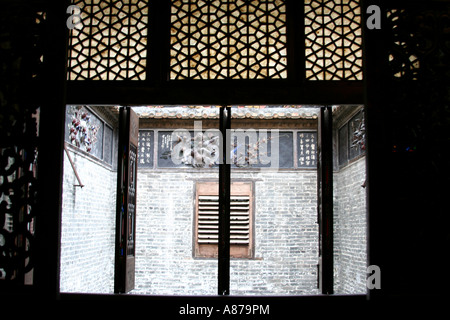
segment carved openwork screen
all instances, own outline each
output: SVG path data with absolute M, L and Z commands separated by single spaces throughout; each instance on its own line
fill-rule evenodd
M 363 80 L 361 15 L 360 0 L 304 0 L 304 8 L 288 5 L 286 0 L 173 0 L 168 2 L 167 11 L 163 10 L 164 6 L 156 5 L 152 7 L 161 18 L 154 30 L 154 39 L 162 39 L 163 42 L 148 42 L 150 0 L 72 0 L 72 4 L 79 8 L 80 12 L 71 12 L 81 16 L 70 33 L 68 67 L 68 80 L 148 80 L 153 70 L 148 70 L 149 62 L 148 50 L 161 52 L 163 74 L 161 79 L 176 80 L 209 80 L 228 79 L 265 80 L 288 79 L 288 69 L 294 72 L 288 65 L 304 65 L 303 74 L 298 75 L 300 79 L 326 81 L 331 80 Z M 296 26 L 287 20 L 304 20 L 304 30 L 287 30 Z M 296 53 L 290 48 L 296 42 L 303 42 L 298 46 L 305 49 Z M 300 31 L 303 37 L 287 38 Z M 170 26 L 170 31 L 164 26 Z
M 407 15 L 405 9 L 391 9 L 387 11 L 387 22 L 390 28 L 393 32 L 392 38 L 393 42 L 390 47 L 389 54 L 389 66 L 392 72 L 393 78 L 397 80 L 418 80 L 420 68 L 420 55 L 432 50 L 436 48 L 428 41 L 422 40 L 408 29 L 399 27 L 409 18 L 403 17 Z
M 81 11 L 81 24 L 77 23 L 71 31 L 69 44 L 68 75 L 68 80 L 146 80 L 147 54 L 148 0 L 104 0 L 100 1 L 90 0 L 73 0 L 72 4 L 78 6 Z
M 264 0 L 260 1 L 207 1 L 178 0 L 172 1 L 171 16 L 171 44 L 170 79 L 278 79 L 287 77 L 286 18 L 286 10 L 285 1 Z
M 361 19 L 361 12 L 359 0 L 305 0 L 305 36 L 306 80 L 362 80 L 363 76 L 362 66 L 362 42 Z
M 7 304 L 3 297 L 24 296 L 26 286 L 36 285 L 35 270 L 38 262 L 43 260 L 38 253 L 50 247 L 43 244 L 42 228 L 40 239 L 36 232 L 38 222 L 44 225 L 45 218 L 51 215 L 52 206 L 46 203 L 43 211 L 42 190 L 45 178 L 51 181 L 51 177 L 45 176 L 45 166 L 41 164 L 46 150 L 42 136 L 47 131 L 41 126 L 45 121 L 41 122 L 41 110 L 45 94 L 43 83 L 55 83 L 44 79 L 49 76 L 44 66 L 44 57 L 48 59 L 47 43 L 48 37 L 46 33 L 49 26 L 47 18 L 47 9 L 29 2 L 2 2 L 0 13 L 0 58 L 0 191 L 0 293 L 3 306 Z M 41 89 L 40 94 L 33 94 L 37 88 Z M 54 92 L 59 89 L 51 86 Z M 59 97 L 57 93 L 51 98 Z M 56 113 L 51 115 L 57 117 Z

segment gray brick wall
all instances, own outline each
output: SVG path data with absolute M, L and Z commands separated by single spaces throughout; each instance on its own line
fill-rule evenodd
M 255 259 L 232 259 L 231 264 L 231 293 L 236 295 L 253 294 L 318 294 L 317 288 L 318 230 L 316 219 L 316 172 L 306 171 L 263 172 L 235 171 L 231 178 L 250 180 L 254 181 L 255 207 L 254 225 L 255 245 Z M 155 171 L 142 169 L 139 173 L 138 182 L 136 281 L 136 288 L 132 293 L 145 294 L 180 294 L 189 295 L 216 294 L 217 286 L 217 261 L 213 259 L 197 259 L 193 257 L 194 194 L 196 180 L 211 179 L 217 178 L 217 172 L 202 170 L 186 172 L 165 170 Z
M 297 294 L 317 294 L 318 233 L 318 226 L 316 222 L 316 173 L 312 171 L 300 171 L 298 172 L 286 172 L 260 173 L 255 184 L 255 255 L 258 260 L 236 260 L 231 263 L 231 290 L 233 294 L 270 294 L 274 295 Z M 249 175 L 242 173 L 242 178 Z
M 73 186 L 78 183 L 73 170 L 65 153 L 64 164 L 63 189 L 62 207 L 61 264 L 60 282 L 61 292 L 108 293 L 113 292 L 114 266 L 114 255 L 116 172 L 87 155 L 77 151 L 69 146 L 70 154 L 74 162 L 81 180 L 85 186 L 82 188 Z
M 366 189 L 361 186 L 365 180 L 365 156 L 334 173 L 334 267 L 335 281 L 334 288 L 336 293 L 354 294 L 366 292 L 366 270 L 367 266 L 366 237 Z
M 235 295 L 287 295 L 318 294 L 317 285 L 318 242 L 316 179 L 316 170 L 264 172 L 235 170 L 231 178 L 254 181 L 254 235 L 255 250 L 254 259 L 231 259 L 231 293 Z M 158 170 L 140 169 L 138 174 L 136 256 L 136 288 L 132 293 L 138 294 L 197 295 L 215 295 L 217 286 L 217 261 L 213 259 L 197 259 L 193 257 L 194 198 L 195 181 L 217 179 L 217 171 L 205 170 Z M 113 292 L 116 172 L 85 154 L 71 150 L 71 154 L 83 183 L 87 185 L 82 189 L 73 185 L 78 183 L 68 160 L 64 161 L 63 206 L 61 258 L 61 292 Z M 365 160 L 362 158 L 334 173 L 335 219 L 335 293 L 365 293 L 366 250 L 365 191 L 361 186 L 365 178 Z

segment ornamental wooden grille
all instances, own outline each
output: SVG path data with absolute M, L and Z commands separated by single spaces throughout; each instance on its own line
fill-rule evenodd
M 359 0 L 305 0 L 305 54 L 306 80 L 362 80 L 363 76 L 362 53 L 362 45 L 361 12 Z
M 261 1 L 208 1 L 179 0 L 172 1 L 171 14 L 171 38 L 170 79 L 280 79 L 287 78 L 287 66 L 286 7 L 284 1 L 265 0 Z
M 68 80 L 146 80 L 147 54 L 148 0 L 104 0 L 100 1 L 88 0 L 73 0 L 72 4 L 78 6 L 81 10 L 81 26 L 71 30 L 69 45 L 68 70 Z
M 288 69 L 294 73 L 292 66 L 303 64 L 304 68 L 299 78 L 309 80 L 363 80 L 362 53 L 362 15 L 359 0 L 305 0 L 303 12 L 295 6 L 289 6 L 285 0 L 173 0 L 168 3 L 167 12 L 155 4 L 152 8 L 161 11 L 162 18 L 154 28 L 154 39 L 165 39 L 147 45 L 149 25 L 149 0 L 72 0 L 72 4 L 81 8 L 81 26 L 70 31 L 68 66 L 68 80 L 148 80 L 154 70 L 149 70 L 148 51 L 160 53 L 164 80 L 209 80 L 226 79 L 267 80 L 288 79 Z M 289 20 L 303 19 L 305 29 L 300 31 L 301 37 L 293 36 L 300 30 L 293 30 L 288 34 L 288 28 L 301 28 L 302 24 L 288 23 L 287 9 L 291 9 Z M 302 47 L 302 51 L 290 50 L 295 47 Z

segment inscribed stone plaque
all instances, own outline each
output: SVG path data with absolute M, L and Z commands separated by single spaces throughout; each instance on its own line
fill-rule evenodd
M 172 141 L 172 131 L 158 131 L 158 135 L 157 158 L 158 156 L 157 163 L 158 167 L 164 168 L 181 167 L 189 167 L 190 165 L 183 163 L 179 163 L 175 158 L 175 162 L 172 158 L 172 154 L 173 148 L 178 143 Z M 187 134 L 185 139 L 190 140 L 190 136 L 189 138 Z M 189 134 L 192 135 L 192 133 Z
M 138 168 L 153 168 L 154 145 L 154 131 L 150 130 L 139 130 L 138 153 Z
M 239 139 L 239 129 L 232 134 L 233 144 L 231 150 L 231 155 L 232 167 L 251 168 L 261 168 L 265 167 L 280 168 L 293 168 L 293 132 L 280 132 L 273 130 L 258 129 L 254 131 L 246 130 L 241 131 L 244 138 Z M 277 151 L 274 149 L 278 143 Z
M 317 132 L 297 132 L 297 143 L 298 165 L 299 168 L 315 168 L 317 165 Z

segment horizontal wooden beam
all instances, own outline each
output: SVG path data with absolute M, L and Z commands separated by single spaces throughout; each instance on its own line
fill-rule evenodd
M 360 104 L 364 102 L 363 81 L 311 81 L 303 83 L 284 81 L 255 81 L 237 80 L 232 82 L 224 80 L 225 81 L 174 81 L 158 86 L 143 82 L 134 82 L 78 81 L 72 81 L 68 83 L 67 92 L 67 104 L 98 104 L 137 105 L 192 104 L 197 105 L 204 104 L 208 105 L 257 104 Z

